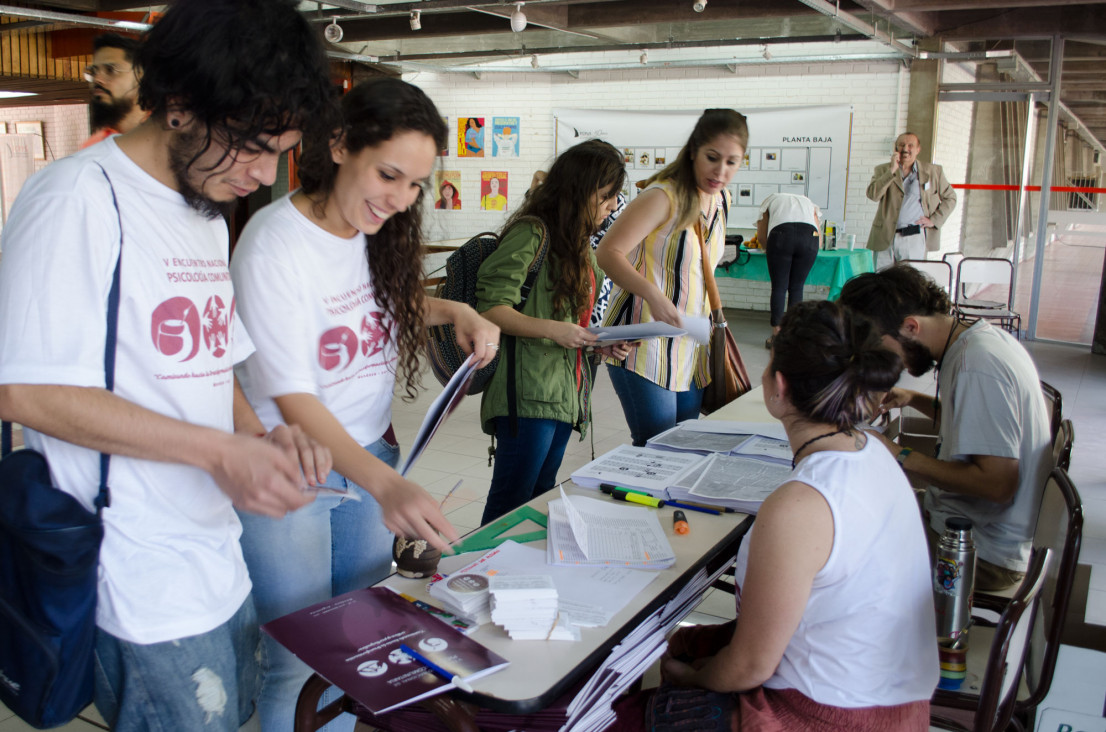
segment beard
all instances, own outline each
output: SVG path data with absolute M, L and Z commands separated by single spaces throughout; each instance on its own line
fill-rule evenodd
M 169 164 L 179 192 L 190 207 L 208 219 L 229 218 L 236 205 L 236 200 L 224 202 L 216 201 L 205 195 L 192 181 L 192 168 L 200 154 L 216 142 L 205 139 L 205 135 L 197 131 L 179 133 L 170 139 L 169 150 Z M 213 176 L 215 171 L 206 171 Z
M 90 101 L 90 116 L 93 129 L 98 130 L 106 127 L 117 128 L 118 124 L 134 109 L 135 101 L 131 99 L 118 98 L 112 97 L 109 101 L 96 97 Z
M 896 338 L 902 349 L 902 360 L 905 368 L 910 375 L 917 377 L 921 376 L 930 371 L 936 364 L 936 359 L 928 348 L 915 340 L 900 337 Z

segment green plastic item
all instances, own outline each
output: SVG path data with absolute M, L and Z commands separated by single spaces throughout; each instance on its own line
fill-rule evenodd
M 547 535 L 547 516 L 530 506 L 523 506 L 465 537 L 455 548 L 457 552 L 484 551 L 495 548 L 505 541 L 510 540 L 522 543 L 545 539 Z M 503 535 L 507 532 L 528 520 L 540 525 L 543 529 L 507 536 Z

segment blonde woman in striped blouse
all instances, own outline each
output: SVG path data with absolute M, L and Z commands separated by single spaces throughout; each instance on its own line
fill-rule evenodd
M 677 159 L 648 180 L 645 189 L 629 204 L 600 243 L 596 260 L 614 284 L 605 320 L 606 325 L 661 321 L 680 327 L 683 315 L 710 315 L 703 274 L 704 261 L 713 270 L 723 254 L 729 201 L 726 187 L 742 161 L 749 137 L 745 116 L 731 109 L 709 109 L 701 116 Z M 703 388 L 709 383 L 706 348 L 685 337 L 647 340 L 624 360 L 607 359 L 608 370 L 625 414 L 635 446 L 679 422 L 699 415 Z

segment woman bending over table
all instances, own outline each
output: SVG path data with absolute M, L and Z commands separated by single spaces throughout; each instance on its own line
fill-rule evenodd
M 709 109 L 701 116 L 677 159 L 646 181 L 647 187 L 629 204 L 604 237 L 596 253 L 599 265 L 614 283 L 604 322 L 606 326 L 661 321 L 680 327 L 682 315 L 710 316 L 703 267 L 714 269 L 723 255 L 729 197 L 726 186 L 742 162 L 749 135 L 745 117 L 732 109 Z M 624 411 L 634 445 L 643 446 L 648 439 L 684 420 L 699 416 L 703 388 L 709 383 L 708 348 L 697 344 L 690 336 L 648 340 L 627 359 L 607 359 L 608 371 Z M 724 321 L 719 307 L 715 322 Z
M 929 560 L 921 518 L 910 485 L 889 450 L 853 427 L 865 418 L 871 393 L 890 390 L 902 369 L 899 357 L 882 348 L 877 330 L 833 302 L 798 303 L 784 317 L 762 380 L 768 411 L 782 422 L 794 453 L 793 473 L 765 501 L 737 557 L 738 619 L 725 625 L 688 627 L 674 633 L 662 663 L 663 682 L 660 688 L 629 697 L 619 704 L 617 730 L 747 730 L 759 732 L 928 731 L 929 703 L 939 674 Z

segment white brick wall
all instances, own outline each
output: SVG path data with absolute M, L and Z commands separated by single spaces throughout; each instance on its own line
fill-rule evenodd
M 36 171 L 54 160 L 63 158 L 77 151 L 81 142 L 87 138 L 89 133 L 88 105 L 83 104 L 66 104 L 66 105 L 15 107 L 0 108 L 0 121 L 7 122 L 8 133 L 15 133 L 14 121 L 41 121 L 43 125 L 46 159 L 35 163 Z
M 553 108 L 631 109 L 635 110 L 690 109 L 729 106 L 739 110 L 764 107 L 852 104 L 854 111 L 846 200 L 846 220 L 840 234 L 855 233 L 858 247 L 866 242 L 876 205 L 864 196 L 873 168 L 887 159 L 895 136 L 905 123 L 910 75 L 896 62 L 738 66 L 735 74 L 723 68 L 688 68 L 594 71 L 582 71 L 577 79 L 564 74 L 485 73 L 480 80 L 462 74 L 407 73 L 403 78 L 425 90 L 451 122 L 450 156 L 441 160 L 443 168 L 462 171 L 462 212 L 427 210 L 426 229 L 429 240 L 466 239 L 476 233 L 501 226 L 505 214 L 479 211 L 479 170 L 506 170 L 510 173 L 508 203 L 509 211 L 517 208 L 535 170 L 549 167 L 554 148 Z M 499 158 L 469 159 L 456 157 L 456 119 L 463 116 L 520 116 L 521 147 L 519 159 L 505 161 Z M 767 310 L 769 284 L 728 279 L 720 280 L 725 306 Z M 810 297 L 825 297 L 828 288 L 806 288 Z M 896 120 L 896 96 L 900 104 Z

